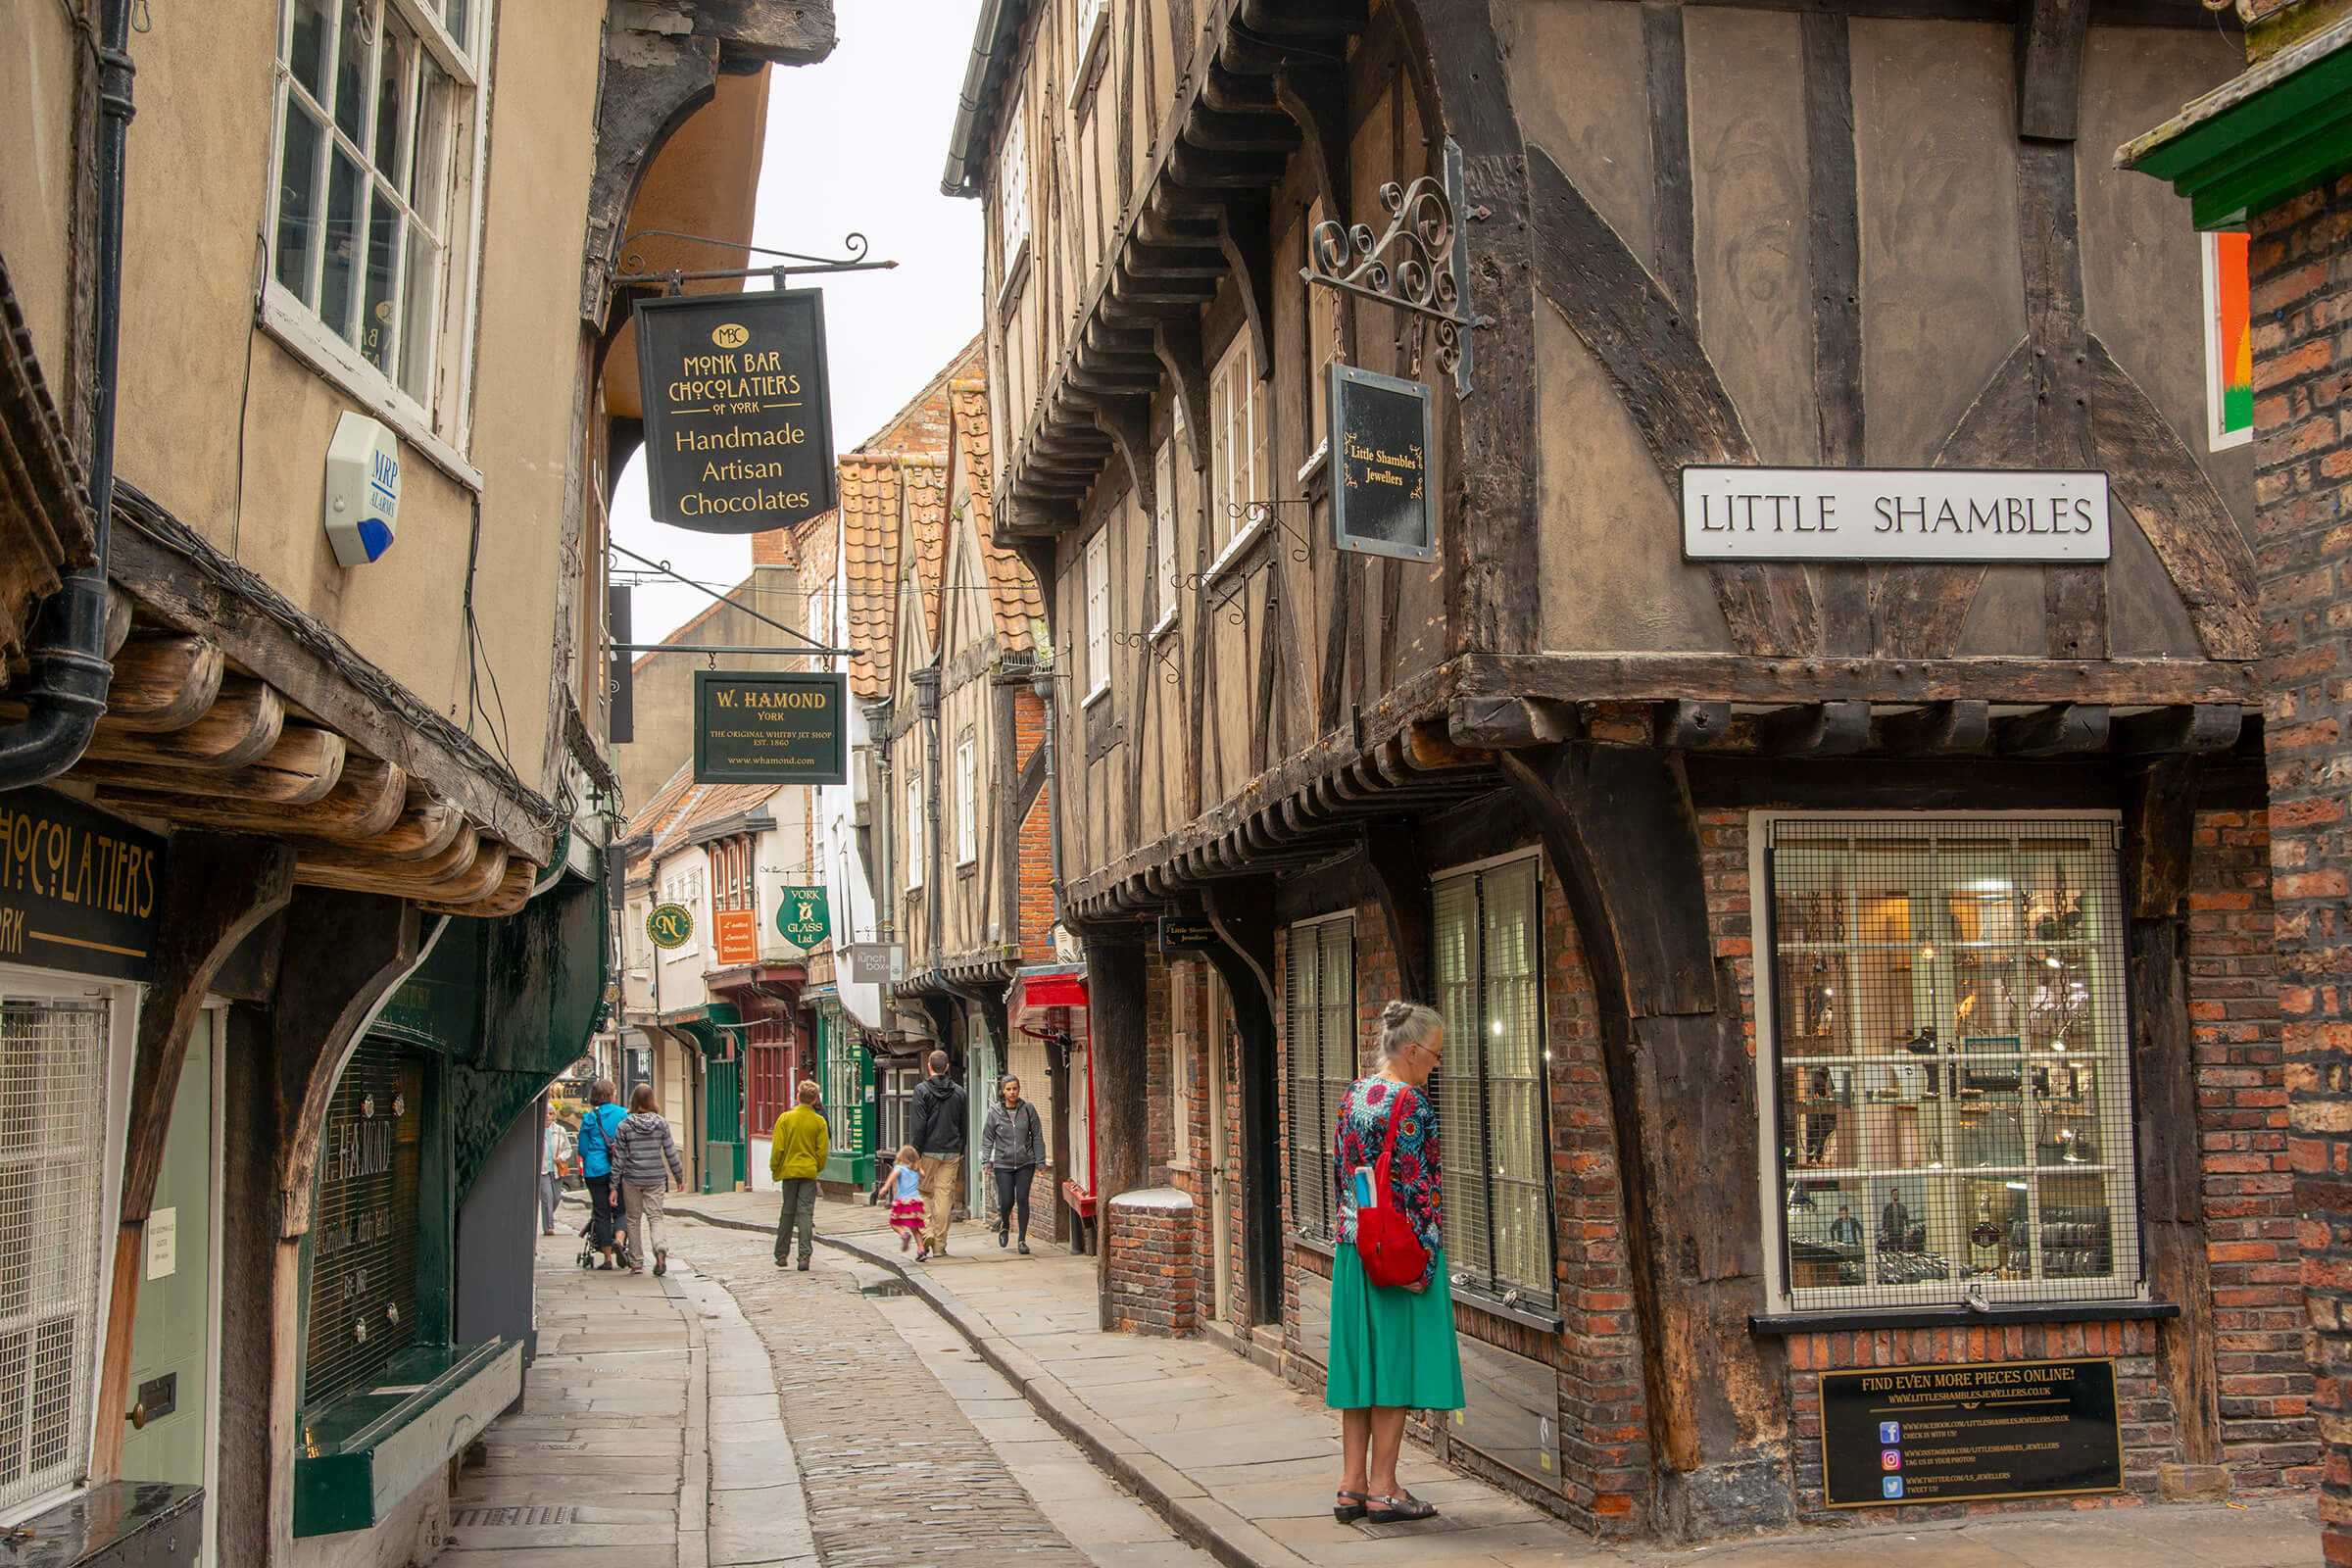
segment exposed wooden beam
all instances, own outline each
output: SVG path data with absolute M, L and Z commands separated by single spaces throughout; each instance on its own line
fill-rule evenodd
M 242 768 L 261 760 L 277 745 L 285 717 L 285 704 L 274 687 L 247 676 L 229 676 L 222 679 L 217 701 L 199 717 L 177 729 L 158 733 L 135 729 L 102 718 L 85 754 L 101 761 L 139 763 L 166 769 L 184 767 L 223 769 Z
M 155 791 L 101 788 L 100 803 L 129 814 L 270 837 L 289 836 L 320 839 L 335 843 L 361 843 L 388 830 L 401 817 L 409 777 L 399 766 L 371 758 L 348 756 L 334 789 L 311 805 L 268 808 L 226 800 Z
M 1905 712 L 1888 714 L 1879 722 L 1880 739 L 1888 750 L 1902 757 L 1979 752 L 1988 747 L 1991 732 L 1990 704 L 1984 700 L 1969 700 L 1929 704 Z
M 2020 32 L 2018 107 L 2018 133 L 2020 137 L 2070 142 L 2076 139 L 2081 92 L 2081 74 L 2091 0 L 2022 0 L 2017 26 Z
M 1797 705 L 1763 715 L 1757 722 L 1758 746 L 1766 755 L 1785 757 L 1831 757 L 1851 755 L 1865 748 L 1870 740 L 1870 704 L 1860 701 L 1842 701 Z
M 250 806 L 307 806 L 323 798 L 339 781 L 347 757 L 347 743 L 341 735 L 311 725 L 291 722 L 282 728 L 277 745 L 259 760 L 243 768 L 221 771 L 186 767 L 161 768 L 83 758 L 69 776 L 102 786 L 151 790 L 167 786 L 172 793 L 236 800 Z
M 207 638 L 176 634 L 150 634 L 131 636 L 114 657 L 114 675 L 107 694 L 106 721 L 120 730 L 163 732 L 180 730 L 201 717 L 219 698 L 227 662 L 218 644 Z
M 1722 745 L 1729 737 L 1733 725 L 1730 702 L 1686 700 L 1677 699 L 1654 704 L 1652 713 L 1653 744 L 1665 750 L 1693 750 Z
M 2245 711 L 2233 705 L 2188 705 L 2163 708 L 2114 718 L 2111 724 L 2112 746 L 2119 755 L 2192 754 L 2224 752 L 2235 747 L 2245 720 Z
M 2090 701 L 2121 706 L 2201 703 L 2259 708 L 2258 672 L 2251 664 L 2188 660 L 2076 661 L 2003 657 L 1934 660 L 1761 660 L 1724 654 L 1553 655 L 1470 654 L 1451 663 L 1451 690 L 1471 696 L 1553 696 L 1571 701 L 1728 700 L 1737 703 L 1855 700 L 1899 704 L 1970 699 L 2037 704 Z
M 2103 750 L 2108 744 L 2111 714 L 2107 706 L 2087 703 L 2061 703 L 2033 711 L 1996 719 L 1993 725 L 1995 746 L 2005 755 L 2024 757 L 2051 757 Z

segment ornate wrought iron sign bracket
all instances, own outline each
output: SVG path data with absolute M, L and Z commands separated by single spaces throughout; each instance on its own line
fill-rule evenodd
M 1313 230 L 1302 279 L 1435 321 L 1437 366 L 1452 374 L 1458 397 L 1471 393 L 1472 329 L 1493 325 L 1493 318 L 1471 312 L 1461 293 L 1460 279 L 1467 276 L 1466 235 L 1457 220 L 1464 199 L 1463 157 L 1458 144 L 1448 137 L 1444 148 L 1444 182 L 1426 175 L 1403 187 L 1393 181 L 1383 185 L 1379 197 L 1391 220 L 1385 232 L 1376 234 L 1368 223 L 1346 227 L 1336 221 L 1323 221 Z M 1482 207 L 1465 215 L 1474 220 L 1489 216 Z
M 614 288 L 661 288 L 669 296 L 682 294 L 685 281 L 769 277 L 774 288 L 783 289 L 792 276 L 896 269 L 897 261 L 866 261 L 868 241 L 861 233 L 852 231 L 845 239 L 846 258 L 825 258 L 669 230 L 648 229 L 632 232 L 621 241 L 622 260 L 612 278 Z M 673 239 L 711 247 L 787 258 L 787 264 L 757 268 L 710 270 L 649 270 L 642 252 L 628 249 L 635 241 L 650 237 Z

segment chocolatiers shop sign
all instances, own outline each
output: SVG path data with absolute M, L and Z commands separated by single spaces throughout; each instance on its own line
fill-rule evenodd
M 1681 470 L 1684 550 L 1687 560 L 1781 560 L 1996 564 L 2098 563 L 2110 559 L 2109 488 L 2104 472 L 1985 469 L 1783 468 L 1689 466 Z
M 1823 1445 L 1827 1500 L 1833 1508 L 2117 1491 L 2123 1483 L 2113 1360 L 2076 1360 L 1895 1367 L 1822 1373 Z
M 0 960 L 143 982 L 153 978 L 165 840 L 61 795 L 38 788 L 0 794 Z
M 694 779 L 698 782 L 837 785 L 847 783 L 846 676 L 837 673 L 718 671 L 706 669 L 695 671 Z
M 651 512 L 660 520 L 704 533 L 748 533 L 781 528 L 824 513 L 836 504 L 836 470 L 832 444 L 821 291 L 811 289 L 639 299 L 634 315 Z

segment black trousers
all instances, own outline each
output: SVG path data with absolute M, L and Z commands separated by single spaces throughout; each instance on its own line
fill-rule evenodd
M 1000 1229 L 1009 1228 L 1017 1212 L 1017 1233 L 1025 1241 L 1031 1213 L 1031 1188 L 1037 1167 L 1034 1163 L 1015 1167 L 993 1167 L 993 1175 Z
M 614 1232 L 620 1213 L 612 1205 L 612 1197 L 615 1189 L 613 1176 L 607 1174 L 585 1176 L 591 1211 L 591 1245 L 601 1250 L 614 1245 Z

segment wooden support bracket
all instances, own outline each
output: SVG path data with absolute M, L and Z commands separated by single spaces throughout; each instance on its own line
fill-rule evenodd
M 1653 704 L 1651 729 L 1653 744 L 1665 750 L 1695 750 L 1721 745 L 1728 739 L 1731 729 L 1731 703 L 1722 701 L 1674 700 Z
M 1996 748 L 2005 755 L 2032 758 L 2054 757 L 2100 751 L 2107 747 L 2110 730 L 2110 710 L 2106 706 L 2091 704 L 2057 704 L 2030 712 L 1999 718 L 1993 725 Z
M 1886 749 L 1898 756 L 1926 756 L 1963 754 L 1984 751 L 1990 743 L 1991 723 L 1989 702 L 1975 700 L 1958 700 L 1925 705 L 1902 713 L 1890 713 L 1879 722 L 1879 734 Z
M 2236 745 L 2245 719 L 2245 710 L 2230 705 L 2189 705 L 2169 707 L 2114 718 L 2111 724 L 2112 745 L 2118 755 L 2205 754 L 2227 752 Z
M 1763 715 L 1757 726 L 1760 750 L 1767 755 L 1782 757 L 1831 757 L 1851 755 L 1864 749 L 1870 740 L 1870 704 L 1859 700 L 1798 705 Z

